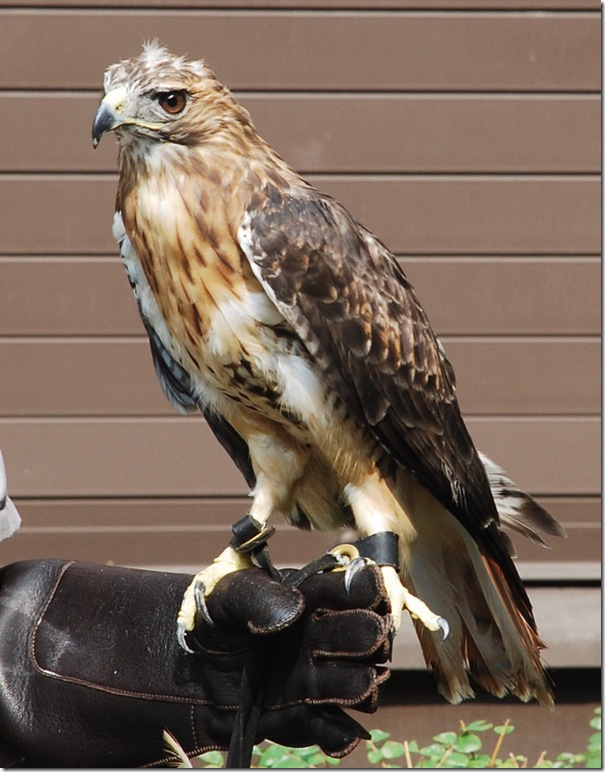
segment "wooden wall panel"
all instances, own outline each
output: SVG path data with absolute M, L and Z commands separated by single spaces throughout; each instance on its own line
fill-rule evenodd
M 417 2 L 403 5 L 402 0 L 324 0 L 320 2 L 316 0 L 228 0 L 224 4 L 224 8 L 241 9 L 321 10 L 339 9 L 382 10 L 398 10 L 451 11 L 469 10 L 502 11 L 518 10 L 525 11 L 590 11 L 597 12 L 601 9 L 599 0 L 421 0 Z M 128 0 L 128 8 L 171 8 L 176 10 L 191 8 L 216 8 L 218 0 Z M 1 0 L 0 7 L 59 8 L 82 7 L 82 0 Z M 122 8 L 125 0 L 88 0 L 86 7 L 90 9 Z
M 440 257 L 416 258 L 409 256 L 401 259 L 401 264 L 413 285 L 436 331 L 441 335 L 599 335 L 601 327 L 600 259 L 575 256 L 554 259 L 546 257 Z M 10 287 L 0 306 L 0 332 L 6 336 L 108 336 L 141 334 L 142 326 L 119 256 L 91 257 L 8 256 L 0 259 L 0 286 Z
M 110 493 L 116 496 L 207 496 L 243 495 L 246 491 L 242 478 L 213 438 L 206 424 L 199 417 L 153 418 L 64 418 L 0 419 L 0 431 L 12 496 L 82 496 L 105 497 Z M 600 488 L 600 460 L 594 450 L 600 445 L 600 423 L 598 417 L 471 417 L 467 424 L 478 448 L 508 471 L 512 478 L 529 490 L 541 495 L 598 495 Z
M 22 336 L 48 335 L 52 336 L 93 335 L 103 336 L 141 334 L 142 327 L 136 305 L 115 245 L 113 257 L 40 257 L 14 256 L 0 258 L 0 286 L 12 288 L 0 304 L 0 329 L 3 335 Z M 103 212 L 110 217 L 112 212 Z
M 201 533 L 222 529 L 227 533 L 232 522 L 240 516 L 249 503 L 247 495 L 215 497 L 167 496 L 160 498 L 131 496 L 126 498 L 55 497 L 48 501 L 40 497 L 16 496 L 15 500 L 26 520 L 22 528 L 36 534 L 61 529 L 64 533 L 93 531 L 102 529 L 118 533 L 122 530 L 138 531 L 148 529 L 164 533 L 168 529 Z M 551 495 L 538 497 L 539 503 L 550 511 L 567 530 L 595 527 L 601 522 L 600 502 L 597 497 L 582 496 L 572 497 Z M 312 532 L 302 532 L 281 522 L 279 531 L 295 533 L 305 540 L 314 536 L 321 539 L 332 537 Z M 548 556 L 555 548 L 567 551 L 567 540 L 551 539 L 552 550 L 538 549 L 540 557 Z M 526 544 L 533 549 L 531 541 L 515 537 L 515 544 Z M 600 544 L 594 544 L 590 552 L 593 559 L 600 549 Z M 567 559 L 580 560 L 580 553 L 568 552 Z
M 541 258 L 528 257 L 520 258 L 452 257 L 421 259 L 407 257 L 401 261 L 408 277 L 412 282 L 435 328 L 440 334 L 493 335 L 599 335 L 601 298 L 600 283 L 600 258 L 569 257 L 554 259 L 545 256 Z
M 174 415 L 174 410 L 164 397 L 154 372 L 146 336 L 138 338 L 41 340 L 37 338 L 0 340 L 0 358 L 4 375 L 0 382 L 0 403 L 6 416 L 61 416 Z M 457 374 L 460 404 L 465 415 L 598 414 L 600 407 L 600 343 L 594 338 L 550 338 L 545 341 L 539 338 L 445 338 L 441 339 Z
M 597 176 L 482 176 L 310 175 L 309 179 L 322 190 L 340 200 L 360 222 L 374 232 L 395 252 L 409 254 L 526 254 L 541 255 L 600 254 L 600 182 Z M 116 182 L 114 178 L 89 175 L 36 176 L 0 175 L 0 229 L 4 234 L 0 254 L 60 254 L 64 255 L 105 254 L 114 255 L 116 250 L 111 231 Z
M 3 562 L 24 559 L 37 559 L 49 554 L 83 560 L 93 560 L 194 571 L 222 548 L 229 538 L 229 526 L 246 511 L 247 499 L 242 497 L 211 500 L 201 498 L 101 500 L 56 499 L 49 501 L 18 498 L 17 503 L 26 524 L 14 538 L 0 546 Z M 515 534 L 513 539 L 518 555 L 517 560 L 521 573 L 534 581 L 569 577 L 595 581 L 600 575 L 600 505 L 596 498 L 568 498 L 542 497 L 540 501 L 567 529 L 567 539 L 549 538 L 549 549 L 539 547 Z M 346 537 L 342 535 L 298 531 L 278 520 L 276 534 L 272 541 L 272 555 L 281 566 L 303 563 Z
M 499 95 L 391 93 L 352 94 L 348 93 L 244 93 L 235 95 L 249 111 L 259 132 L 297 171 L 332 173 L 512 173 L 598 173 L 600 166 L 600 101 L 597 95 Z M 94 152 L 89 133 L 100 95 L 77 92 L 0 92 L 0 111 L 11 119 L 5 124 L 0 152 L 0 168 L 9 172 L 114 172 L 116 167 L 116 141 L 109 134 Z M 23 127 L 27 127 L 28 141 L 23 142 Z
M 600 30 L 598 13 L 483 13 L 440 14 L 417 12 L 338 11 L 334 12 L 217 10 L 179 11 L 49 10 L 45 11 L 6 9 L 0 15 L 0 50 L 4 52 L 0 88 L 100 89 L 102 71 L 113 62 L 136 55 L 143 41 L 157 37 L 177 52 L 204 58 L 229 87 L 238 89 L 321 90 L 550 91 L 598 91 L 600 87 Z M 65 41 L 85 40 L 87 44 L 71 48 L 69 57 L 65 55 Z
M 601 462 L 599 448 L 601 427 L 599 417 L 587 416 L 574 417 L 560 416 L 555 418 L 536 416 L 531 418 L 471 417 L 466 421 L 476 446 L 505 469 L 518 484 L 535 494 L 599 495 L 601 488 Z
M 228 514 L 222 526 L 210 527 L 186 527 L 168 522 L 160 527 L 138 528 L 130 527 L 127 522 L 116 528 L 87 527 L 77 530 L 53 526 L 38 528 L 24 528 L 9 542 L 0 545 L 0 559 L 3 564 L 18 560 L 41 559 L 48 556 L 169 570 L 178 570 L 194 573 L 224 549 L 230 538 L 229 524 L 245 514 L 246 506 L 243 500 L 240 506 Z M 569 528 L 567 540 L 553 539 L 549 550 L 532 544 L 521 538 L 513 537 L 519 553 L 520 572 L 530 580 L 576 579 L 579 571 L 581 580 L 599 580 L 600 553 L 595 542 L 599 541 L 599 523 L 592 523 L 589 528 Z M 335 535 L 295 531 L 276 519 L 277 533 L 272 542 L 272 554 L 280 566 L 303 565 L 340 541 Z M 27 516 L 30 510 L 26 505 L 20 507 Z

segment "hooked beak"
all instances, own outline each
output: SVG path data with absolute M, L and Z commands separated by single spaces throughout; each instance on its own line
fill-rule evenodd
M 102 137 L 107 131 L 111 131 L 129 121 L 123 114 L 126 92 L 125 88 L 115 88 L 107 93 L 101 102 L 98 108 L 93 122 L 92 131 L 92 137 L 93 147 L 96 149 Z

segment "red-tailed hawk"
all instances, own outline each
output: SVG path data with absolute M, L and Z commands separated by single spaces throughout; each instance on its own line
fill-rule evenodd
M 400 536 L 400 583 L 391 565 L 382 568 L 398 626 L 402 605 L 412 613 L 427 663 L 437 674 L 442 693 L 454 703 L 473 694 L 468 675 L 495 695 L 511 694 L 549 704 L 553 701 L 539 658 L 541 644 L 530 605 L 499 526 L 502 522 L 540 541 L 536 531 L 562 533 L 555 521 L 476 450 L 459 411 L 453 370 L 412 288 L 391 252 L 332 198 L 322 194 L 292 170 L 257 133 L 248 114 L 202 62 L 177 58 L 153 42 L 138 57 L 109 66 L 104 79 L 105 94 L 93 123 L 94 146 L 106 131 L 115 131 L 119 141 L 119 174 L 114 231 L 150 342 L 157 374 L 168 399 L 181 412 L 201 410 L 252 488 L 251 516 L 262 525 L 278 510 L 294 525 L 324 529 L 353 525 L 362 536 L 388 531 Z M 207 593 L 221 574 L 241 566 L 241 558 L 229 547 L 201 577 Z M 194 620 L 190 594 L 181 620 L 188 629 Z M 449 626 L 448 637 L 432 633 Z

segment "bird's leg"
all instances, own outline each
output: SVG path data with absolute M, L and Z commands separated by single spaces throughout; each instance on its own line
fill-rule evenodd
M 420 620 L 423 625 L 429 630 L 433 632 L 442 631 L 444 640 L 448 637 L 450 629 L 449 624 L 445 618 L 434 613 L 422 600 L 415 596 L 400 582 L 401 589 L 403 594 L 403 608 L 407 609 L 412 617 Z
M 403 610 L 407 609 L 412 617 L 420 620 L 427 629 L 433 632 L 442 631 L 444 640 L 449 636 L 449 624 L 444 618 L 436 614 L 419 598 L 415 596 L 403 585 L 395 568 L 389 564 L 380 566 L 385 587 L 390 603 L 394 629 L 396 634 L 401 624 Z
M 380 566 L 387 595 L 390 601 L 394 630 L 396 634 L 401 624 L 403 609 L 407 609 L 413 618 L 419 619 L 428 630 L 435 632 L 442 630 L 446 639 L 449 633 L 449 624 L 444 618 L 434 613 L 423 601 L 412 594 L 402 583 L 399 577 L 399 553 L 398 546 L 399 538 L 389 526 L 389 512 L 393 511 L 395 502 L 390 492 L 378 474 L 372 474 L 367 477 L 360 486 L 346 485 L 345 492 L 353 510 L 358 527 L 369 535 L 359 542 L 360 555 L 371 559 Z
M 179 641 L 186 650 L 185 633 L 194 629 L 196 612 L 205 613 L 205 598 L 210 594 L 220 579 L 231 572 L 253 566 L 252 556 L 264 557 L 262 568 L 271 571 L 271 565 L 264 545 L 275 529 L 266 526 L 271 516 L 276 511 L 288 511 L 291 506 L 292 493 L 305 468 L 310 452 L 308 447 L 294 440 L 278 426 L 264 422 L 259 418 L 247 416 L 246 421 L 238 422 L 237 416 L 231 416 L 232 424 L 246 440 L 256 476 L 256 484 L 252 493 L 253 501 L 247 516 L 233 526 L 234 537 L 227 548 L 219 555 L 211 565 L 196 575 L 186 592 L 178 617 L 177 632 Z
M 275 529 L 266 525 L 274 508 L 273 498 L 269 487 L 260 482 L 253 493 L 254 500 L 249 512 L 246 516 L 232 526 L 233 537 L 229 545 L 211 564 L 194 576 L 184 594 L 177 618 L 177 636 L 180 646 L 187 651 L 191 651 L 186 642 L 186 634 L 195 628 L 196 613 L 201 613 L 208 622 L 212 621 L 206 609 L 205 598 L 211 594 L 220 579 L 232 572 L 253 567 L 252 557 L 254 553 L 263 549 L 268 539 L 273 533 Z
M 206 568 L 195 575 L 185 592 L 177 618 L 177 635 L 180 645 L 187 651 L 191 651 L 187 645 L 185 638 L 186 633 L 194 629 L 196 616 L 199 611 L 211 625 L 212 620 L 206 608 L 205 598 L 211 594 L 220 579 L 232 572 L 253 567 L 252 557 L 255 553 L 265 549 L 266 542 L 276 529 L 263 526 L 249 514 L 232 526 L 233 537 L 228 547 Z

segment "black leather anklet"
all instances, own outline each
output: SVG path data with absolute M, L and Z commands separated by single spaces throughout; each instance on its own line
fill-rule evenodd
M 268 540 L 275 532 L 275 528 L 271 526 L 264 527 L 250 515 L 247 515 L 232 525 L 232 530 L 233 536 L 229 543 L 231 547 L 241 554 L 245 554 L 257 551 L 265 546 Z
M 392 532 L 386 531 L 371 535 L 355 542 L 354 545 L 358 550 L 361 557 L 371 558 L 378 566 L 393 566 L 397 572 L 400 568 L 398 548 L 399 536 Z

